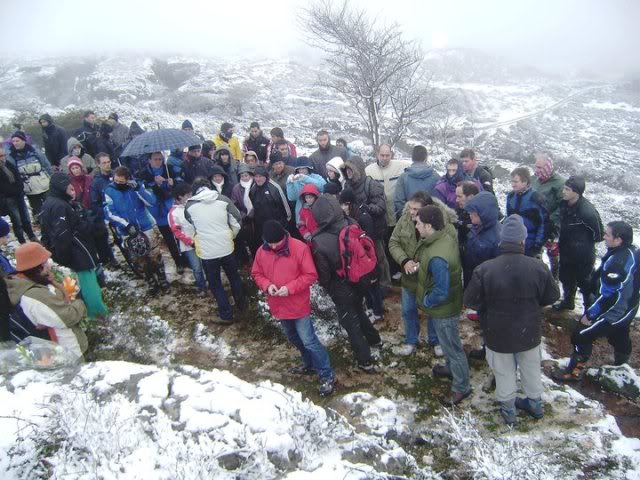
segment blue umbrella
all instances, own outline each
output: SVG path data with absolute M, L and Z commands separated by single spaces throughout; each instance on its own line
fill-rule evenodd
M 141 155 L 166 150 L 172 150 L 201 144 L 202 140 L 193 134 L 179 129 L 169 128 L 165 128 L 146 132 L 132 139 L 121 154 L 122 157 Z

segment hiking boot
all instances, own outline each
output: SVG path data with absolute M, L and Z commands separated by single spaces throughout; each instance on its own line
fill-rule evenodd
M 586 362 L 576 362 L 573 367 L 570 366 L 563 370 L 557 370 L 552 373 L 552 378 L 558 381 L 563 382 L 578 382 L 582 380 L 585 374 Z
M 405 344 L 397 350 L 397 354 L 401 356 L 409 356 L 413 354 L 415 352 L 416 346 L 412 344 Z
M 313 375 L 317 372 L 311 367 L 309 367 L 301 365 L 300 366 L 292 367 L 288 369 L 288 373 L 295 375 Z
M 506 424 L 511 427 L 517 425 L 517 416 L 515 403 L 515 399 L 505 402 L 500 402 L 500 413 Z
M 397 272 L 391 277 L 393 281 L 399 282 L 400 281 L 402 277 L 402 273 L 401 272 Z
M 443 357 L 444 355 L 442 348 L 440 345 L 435 345 L 434 348 L 434 353 L 436 357 Z
M 614 352 L 614 366 L 620 366 L 626 363 L 628 363 L 630 356 L 630 354 L 629 354 Z
M 478 349 L 471 350 L 469 353 L 469 358 L 475 360 L 484 360 L 486 357 L 486 349 L 484 345 L 482 348 Z
M 234 320 L 232 319 L 224 319 L 217 317 L 212 320 L 211 319 L 211 323 L 226 326 L 234 324 Z
M 574 301 L 569 301 L 565 299 L 560 302 L 553 305 L 552 309 L 557 312 L 565 310 L 573 310 L 575 309 L 575 305 Z
M 325 380 L 322 380 L 319 387 L 319 393 L 321 397 L 327 396 L 333 393 L 335 389 L 336 380 L 335 377 L 330 378 Z
M 519 397 L 515 399 L 515 407 L 522 410 L 526 411 L 531 416 L 536 419 L 541 419 L 544 415 L 542 400 L 541 399 L 519 398 Z
M 168 292 L 170 289 L 170 284 L 167 280 L 166 278 L 165 278 L 160 281 L 160 287 L 164 292 Z
M 384 345 L 383 341 L 381 340 L 376 343 L 370 345 L 370 348 L 373 349 L 382 349 L 382 348 Z
M 438 364 L 433 367 L 432 370 L 434 377 L 453 379 L 452 374 L 449 367 L 446 365 L 442 364 Z
M 358 363 L 357 368 L 365 373 L 370 374 L 374 374 L 379 373 L 379 372 L 376 366 L 372 363 L 368 363 L 366 364 L 359 364 Z
M 456 406 L 471 395 L 473 390 L 471 388 L 466 392 L 453 392 L 450 398 L 441 399 L 441 403 L 445 406 L 450 407 Z
M 198 290 L 196 296 L 200 298 L 207 298 L 209 294 L 208 291 L 204 290 Z

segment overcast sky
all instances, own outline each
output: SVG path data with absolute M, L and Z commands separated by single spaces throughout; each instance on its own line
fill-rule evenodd
M 68 55 L 117 52 L 191 54 L 213 56 L 246 55 L 281 57 L 298 53 L 304 48 L 296 16 L 308 2 L 301 0 L 238 0 L 221 2 L 217 0 L 115 0 L 99 1 L 77 0 L 23 0 L 10 6 L 11 14 L 4 16 L 0 33 L 0 53 L 4 55 Z M 426 50 L 435 47 L 472 47 L 536 65 L 604 65 L 625 71 L 640 71 L 640 0 L 352 0 L 354 5 L 363 7 L 383 20 L 401 24 L 408 37 L 419 39 Z

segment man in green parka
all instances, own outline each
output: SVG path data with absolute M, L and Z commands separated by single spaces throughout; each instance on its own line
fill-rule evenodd
M 419 210 L 416 222 L 416 228 L 421 238 L 416 251 L 416 258 L 419 265 L 416 297 L 420 308 L 429 314 L 434 324 L 447 364 L 434 366 L 434 375 L 442 376 L 443 371 L 450 371 L 452 378 L 452 396 L 443 403 L 450 405 L 457 405 L 472 393 L 469 380 L 469 368 L 467 358 L 462 345 L 459 333 L 459 323 L 463 294 L 461 262 L 457 243 L 452 241 L 446 231 L 444 217 L 441 210 L 435 206 L 429 205 Z

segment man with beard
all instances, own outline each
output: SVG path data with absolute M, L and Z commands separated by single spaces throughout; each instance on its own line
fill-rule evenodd
M 345 149 L 331 144 L 329 133 L 325 130 L 320 130 L 317 134 L 316 138 L 317 140 L 318 148 L 315 152 L 311 154 L 309 158 L 315 172 L 325 178 L 326 178 L 326 164 L 337 155 L 346 160 L 347 156 Z

